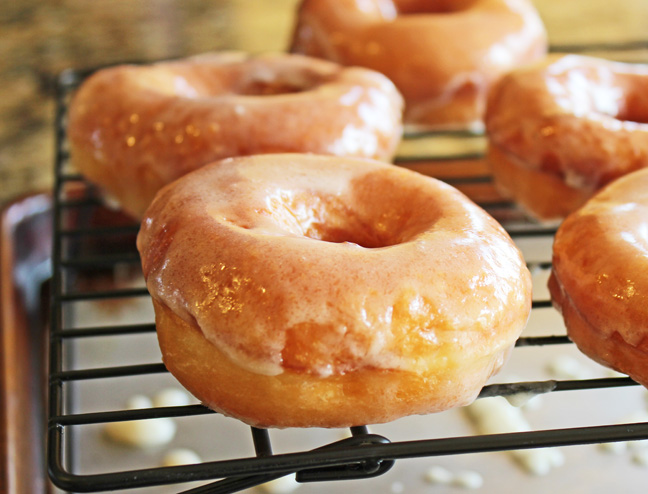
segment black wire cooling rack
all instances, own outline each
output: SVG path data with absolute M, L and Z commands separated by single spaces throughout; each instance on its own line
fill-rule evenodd
M 72 492 L 92 492 L 166 485 L 200 480 L 213 482 L 183 492 L 196 494 L 234 492 L 294 473 L 298 482 L 358 479 L 378 476 L 390 469 L 396 460 L 413 458 L 644 439 L 648 439 L 648 423 L 568 428 L 493 435 L 453 437 L 412 441 L 396 441 L 370 432 L 367 426 L 350 428 L 351 437 L 311 450 L 275 455 L 268 431 L 254 428 L 249 429 L 256 456 L 212 461 L 192 465 L 85 474 L 75 473 L 74 459 L 86 453 L 77 449 L 76 429 L 84 425 L 167 417 L 186 417 L 215 413 L 200 405 L 79 413 L 75 411 L 75 382 L 166 373 L 163 363 L 155 363 L 75 370 L 69 360 L 74 358 L 74 344 L 80 340 L 155 332 L 154 324 L 130 324 L 78 328 L 69 326 L 65 306 L 80 301 L 139 298 L 149 296 L 145 288 L 114 288 L 89 290 L 83 280 L 90 276 L 101 276 L 120 263 L 137 268 L 139 261 L 134 242 L 138 226 L 118 218 L 113 223 L 95 219 L 105 213 L 91 186 L 69 167 L 66 137 L 66 113 L 70 97 L 84 75 L 68 70 L 58 80 L 56 127 L 57 141 L 53 211 L 54 224 L 49 369 L 49 399 L 47 455 L 50 478 L 58 488 Z M 502 396 L 520 392 L 543 393 L 636 385 L 628 377 L 505 383 L 486 386 L 480 396 Z M 480 202 L 482 206 L 502 222 L 514 239 L 553 236 L 554 229 L 527 221 L 512 203 L 495 198 Z M 479 160 L 479 153 L 448 156 L 413 155 L 400 157 L 396 163 L 415 168 L 418 164 L 433 168 L 438 162 Z M 565 335 L 520 338 L 516 346 L 570 345 Z M 490 183 L 489 175 L 477 173 L 470 176 L 447 178 L 454 186 L 465 187 Z M 533 310 L 552 307 L 549 299 L 533 301 Z M 624 49 L 646 49 L 648 43 L 620 47 Z M 563 51 L 586 51 L 567 46 Z M 545 262 L 538 267 L 548 268 L 549 264 Z M 410 139 L 425 138 L 429 136 L 414 136 Z M 447 134 L 453 138 L 463 134 Z

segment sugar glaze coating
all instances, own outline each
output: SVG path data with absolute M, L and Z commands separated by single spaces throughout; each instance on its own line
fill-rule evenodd
M 346 68 L 329 62 L 291 54 L 270 54 L 251 56 L 237 51 L 202 55 L 182 60 L 138 66 L 127 65 L 103 69 L 84 81 L 71 103 L 68 129 L 73 163 L 81 172 L 115 199 L 124 210 L 139 218 L 162 186 L 211 161 L 234 156 L 279 152 L 308 152 L 391 160 L 401 137 L 402 98 L 391 82 L 381 74 L 361 68 Z
M 648 65 L 622 63 L 575 55 L 552 55 L 542 62 L 512 71 L 497 83 L 490 94 L 486 116 L 486 125 L 490 148 L 490 160 L 497 185 L 540 219 L 561 219 L 579 207 L 599 189 L 620 176 L 648 165 Z
M 541 59 L 547 52 L 547 39 L 543 24 L 532 3 L 526 0 L 304 0 L 300 5 L 291 48 L 293 52 L 327 59 L 346 65 L 367 67 L 387 75 L 396 85 L 406 100 L 405 121 L 409 126 L 431 128 L 480 128 L 489 86 L 502 74 L 519 65 Z
M 648 386 L 648 276 L 645 266 L 648 256 L 648 168 L 627 175 L 611 183 L 563 222 L 555 237 L 552 273 L 549 284 L 554 305 L 562 312 L 570 337 L 585 354 L 602 364 L 629 375 L 644 386 Z

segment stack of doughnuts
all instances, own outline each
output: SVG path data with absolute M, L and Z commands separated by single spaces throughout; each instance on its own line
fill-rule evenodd
M 330 62 L 289 54 L 262 55 L 254 57 L 238 52 L 225 52 L 142 66 L 118 66 L 98 71 L 83 83 L 70 105 L 68 132 L 73 164 L 132 216 L 139 218 L 162 186 L 211 161 L 227 157 L 276 152 L 308 152 L 388 160 L 392 158 L 401 137 L 402 98 L 391 82 L 379 73 L 360 68 L 346 68 Z
M 389 421 L 407 415 L 435 412 L 472 402 L 486 382 L 502 365 L 526 323 L 531 305 L 531 278 L 520 253 L 499 224 L 457 190 L 434 179 L 390 165 L 368 160 L 295 154 L 234 158 L 205 166 L 162 189 L 146 213 L 137 242 L 148 287 L 154 302 L 159 341 L 166 367 L 192 393 L 211 408 L 259 427 L 342 427 Z
M 293 52 L 324 58 L 343 64 L 371 68 L 388 76 L 396 85 L 406 100 L 404 121 L 412 127 L 435 128 L 482 128 L 482 121 L 488 88 L 500 75 L 517 66 L 542 58 L 547 53 L 547 41 L 544 27 L 532 3 L 527 0 L 358 0 L 303 0 L 300 6 L 291 48 Z

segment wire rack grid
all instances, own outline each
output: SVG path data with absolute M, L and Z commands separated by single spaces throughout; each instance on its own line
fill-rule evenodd
M 369 432 L 369 426 L 351 427 L 350 437 L 310 450 L 275 455 L 268 430 L 249 428 L 255 455 L 174 467 L 164 467 L 85 474 L 74 473 L 75 458 L 85 453 L 78 450 L 74 432 L 79 426 L 112 422 L 206 415 L 215 413 L 200 405 L 76 413 L 75 408 L 75 383 L 94 380 L 153 375 L 167 372 L 161 362 L 85 369 L 73 368 L 74 346 L 80 340 L 155 332 L 154 324 L 126 324 L 91 327 L 70 327 L 66 306 L 77 301 L 148 298 L 146 288 L 113 288 L 88 290 L 83 277 L 109 271 L 119 264 L 137 267 L 140 261 L 133 242 L 139 226 L 120 220 L 113 224 L 93 221 L 102 207 L 90 184 L 70 168 L 66 137 L 66 114 L 71 95 L 85 75 L 67 70 L 58 80 L 56 125 L 57 141 L 53 210 L 54 232 L 52 261 L 47 458 L 50 478 L 59 489 L 77 492 L 93 492 L 211 480 L 209 484 L 183 491 L 194 494 L 235 492 L 293 473 L 300 482 L 356 479 L 378 476 L 390 469 L 396 460 L 425 457 L 630 440 L 648 439 L 648 423 L 575 427 L 483 436 L 445 437 L 435 439 L 399 441 Z M 637 384 L 625 376 L 591 379 L 512 382 L 485 386 L 479 397 L 503 396 L 521 392 L 541 393 L 632 386 Z M 460 188 L 489 186 L 492 178 L 477 164 L 476 172 L 465 176 L 443 177 L 443 167 L 449 163 L 465 162 L 472 166 L 483 158 L 479 152 L 432 155 L 415 153 L 397 158 L 397 164 L 414 169 L 438 167 L 439 177 Z M 528 221 L 511 203 L 491 194 L 485 194 L 480 205 L 502 222 L 513 239 L 551 238 L 555 229 Z M 520 338 L 515 347 L 571 345 L 565 335 Z M 533 301 L 533 310 L 551 308 L 549 298 Z M 474 138 L 471 133 L 440 134 L 441 138 Z M 646 49 L 648 42 L 637 46 L 619 46 L 619 50 Z M 556 51 L 586 51 L 581 47 L 561 47 Z M 547 269 L 550 264 L 543 260 L 529 266 Z M 431 136 L 427 135 L 409 136 L 410 143 Z M 596 50 L 610 50 L 616 47 L 600 46 Z

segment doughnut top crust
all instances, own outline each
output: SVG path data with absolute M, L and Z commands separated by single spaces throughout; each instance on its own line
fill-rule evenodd
M 575 55 L 551 55 L 541 62 L 517 69 L 504 76 L 493 88 L 489 96 L 485 122 L 490 143 L 526 167 L 553 175 L 575 189 L 593 192 L 618 177 L 648 165 L 648 65 L 628 64 Z
M 489 365 L 488 376 L 502 364 L 501 356 L 514 343 L 526 323 L 530 308 L 530 275 L 517 248 L 497 222 L 452 187 L 410 171 L 369 160 L 291 154 L 227 159 L 204 167 L 162 189 L 146 213 L 138 239 L 144 274 L 153 300 L 200 329 L 205 338 L 246 370 L 263 375 L 277 375 L 287 372 L 329 377 L 368 369 L 422 372 L 499 359 L 497 365 Z
M 159 188 L 205 163 L 228 157 L 263 153 L 296 152 L 354 156 L 386 160 L 391 159 L 401 138 L 402 98 L 391 82 L 381 74 L 363 68 L 348 68 L 329 62 L 291 54 L 267 54 L 253 57 L 238 51 L 202 55 L 182 60 L 138 66 L 118 66 L 99 71 L 85 80 L 71 102 L 68 129 L 73 163 L 81 172 L 115 198 L 128 213 L 140 218 Z
M 554 304 L 564 312 L 571 309 L 579 319 L 583 320 L 591 333 L 597 335 L 595 339 L 613 339 L 644 352 L 642 362 L 635 363 L 644 367 L 642 383 L 648 384 L 648 373 L 645 369 L 647 360 L 645 353 L 648 349 L 648 251 L 648 169 L 642 169 L 619 179 L 609 185 L 563 222 L 555 237 L 552 274 L 550 286 Z M 607 352 L 595 358 L 624 372 L 629 373 L 629 368 L 617 368 L 615 352 Z
M 526 0 L 304 0 L 299 7 L 298 18 L 291 46 L 293 52 L 323 58 L 347 65 L 367 67 L 385 74 L 394 82 L 406 101 L 404 121 L 414 127 L 443 128 L 481 126 L 488 88 L 501 74 L 521 64 L 531 62 L 544 56 L 548 48 L 544 26 L 532 3 Z

